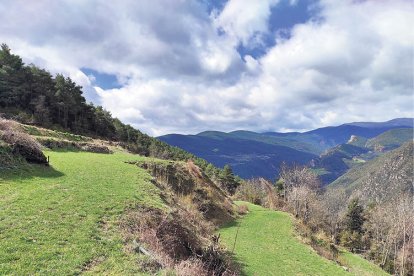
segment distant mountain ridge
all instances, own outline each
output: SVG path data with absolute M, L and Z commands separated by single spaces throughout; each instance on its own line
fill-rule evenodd
M 182 135 L 172 134 L 158 138 L 167 143 L 185 149 L 194 154 L 200 156 L 217 166 L 222 167 L 227 164 L 230 164 L 237 175 L 244 178 L 257 177 L 261 176 L 270 179 L 275 179 L 278 173 L 279 166 L 284 160 L 288 163 L 297 163 L 304 164 L 309 162 L 318 156 L 309 152 L 300 151 L 290 147 L 273 144 L 252 140 L 238 138 L 214 137 L 209 137 L 194 135 Z
M 169 134 L 157 138 L 169 144 L 182 148 L 220 167 L 230 163 L 236 174 L 244 178 L 261 176 L 273 180 L 278 174 L 278 169 L 282 163 L 309 165 L 313 159 L 317 163 L 321 156 L 325 156 L 330 149 L 350 141 L 351 137 L 358 137 L 363 145 L 353 145 L 364 148 L 366 142 L 392 129 L 401 129 L 407 133 L 407 129 L 413 129 L 414 120 L 409 118 L 398 118 L 384 122 L 357 122 L 336 126 L 319 128 L 305 132 L 290 132 L 286 133 L 272 132 L 259 133 L 250 131 L 241 130 L 230 132 L 206 131 L 193 135 Z M 330 182 L 350 168 L 342 165 L 341 171 L 326 178 L 326 182 Z M 332 154 L 337 162 L 342 161 L 344 157 L 351 159 L 356 155 L 347 153 L 346 157 L 341 156 L 341 154 Z M 379 141 L 395 141 L 393 134 L 384 139 Z M 361 155 L 372 148 L 355 150 Z M 406 141 L 409 136 L 405 135 L 402 141 Z M 401 141 L 392 147 L 400 145 Z
M 356 122 L 350 123 L 347 125 L 351 125 L 368 128 L 387 127 L 407 127 L 412 128 L 414 127 L 414 123 L 413 118 L 398 118 L 383 122 Z

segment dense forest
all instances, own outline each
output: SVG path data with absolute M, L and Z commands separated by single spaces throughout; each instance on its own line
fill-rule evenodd
M 130 151 L 141 155 L 173 160 L 187 160 L 192 159 L 196 164 L 204 169 L 208 167 L 207 171 L 213 179 L 219 179 L 226 184 L 226 189 L 231 192 L 237 186 L 239 181 L 233 174 L 231 168 L 227 166 L 222 170 L 213 166 L 203 159 L 197 157 L 177 147 L 173 147 L 159 140 L 149 136 L 113 117 L 110 112 L 106 110 L 101 106 L 96 106 L 91 103 L 87 103 L 81 87 L 68 77 L 58 74 L 54 76 L 49 72 L 34 65 L 25 65 L 19 56 L 11 53 L 11 49 L 6 44 L 2 44 L 0 52 L 0 116 L 18 121 L 27 124 L 31 124 L 48 128 L 120 142 L 122 146 Z

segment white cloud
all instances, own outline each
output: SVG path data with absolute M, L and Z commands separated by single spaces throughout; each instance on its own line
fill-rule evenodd
M 275 5 L 280 1 L 276 0 L 247 1 L 241 0 L 229 0 L 222 11 L 215 20 L 216 27 L 223 29 L 227 35 L 236 39 L 236 43 L 240 41 L 247 46 L 256 35 L 268 32 L 268 19 L 271 13 L 271 7 Z
M 352 121 L 386 120 L 395 117 L 413 117 L 413 56 L 414 34 L 410 27 L 414 25 L 412 4 L 407 1 L 344 1 L 322 0 L 320 19 L 297 25 L 292 29 L 289 38 L 274 37 L 277 42 L 261 59 L 247 55 L 242 58 L 236 50 L 239 43 L 256 47 L 261 35 L 268 32 L 268 22 L 272 5 L 277 5 L 277 1 L 229 1 L 222 10 L 210 15 L 200 1 L 124 1 L 120 2 L 92 1 L 63 1 L 39 0 L 29 4 L 25 1 L 4 2 L 0 0 L 0 40 L 6 43 L 27 62 L 31 62 L 55 72 L 64 72 L 82 85 L 91 97 L 121 119 L 153 135 L 175 132 L 193 133 L 209 129 L 224 130 L 246 129 L 259 131 L 270 130 L 300 130 Z M 79 70 L 84 67 L 115 75 L 122 80 L 123 87 L 104 91 Z

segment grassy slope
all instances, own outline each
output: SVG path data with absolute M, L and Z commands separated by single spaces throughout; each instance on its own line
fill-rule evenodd
M 240 225 L 238 236 L 234 252 L 237 259 L 242 264 L 245 275 L 351 275 L 338 265 L 317 255 L 310 247 L 300 242 L 294 235 L 292 221 L 291 217 L 286 213 L 268 210 L 261 207 L 247 203 L 242 204 L 248 204 L 250 212 L 236 223 L 232 223 L 220 229 L 221 238 L 231 251 L 238 226 Z M 342 257 L 347 260 L 354 275 L 382 275 L 375 272 L 383 272 L 373 265 L 357 256 L 348 254 Z
M 341 253 L 339 257 L 340 262 L 350 269 L 350 272 L 355 275 L 362 276 L 376 276 L 389 275 L 388 273 L 383 270 L 378 266 L 370 262 L 369 262 L 362 257 L 361 256 L 344 251 L 341 251 Z
M 48 274 L 60 275 L 77 274 L 85 270 L 111 274 L 128 274 L 138 272 L 133 257 L 124 253 L 121 236 L 115 222 L 126 207 L 141 204 L 156 206 L 162 206 L 158 190 L 150 182 L 150 175 L 135 166 L 123 163 L 123 161 L 142 158 L 124 153 L 117 153 L 110 155 L 79 152 L 46 152 L 50 157 L 52 167 L 32 166 L 28 169 L 16 171 L 0 171 L 0 274 L 15 274 L 19 275 Z
M 375 146 L 380 145 L 378 146 L 383 146 L 386 148 L 394 148 L 398 147 L 404 143 L 408 141 L 413 139 L 413 129 L 409 128 L 402 128 L 400 129 L 393 129 L 385 132 L 373 138 L 368 140 L 366 143 L 366 147 L 371 148 L 375 148 Z

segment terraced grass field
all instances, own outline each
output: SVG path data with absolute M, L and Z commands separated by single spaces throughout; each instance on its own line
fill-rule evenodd
M 374 265 L 363 259 L 352 254 L 345 256 L 350 266 L 350 273 L 345 271 L 342 267 L 335 263 L 321 257 L 315 253 L 311 247 L 302 243 L 294 236 L 292 220 L 291 216 L 287 213 L 269 210 L 253 204 L 242 202 L 237 202 L 237 204 L 246 204 L 249 208 L 249 213 L 237 221 L 229 224 L 223 227 L 219 230 L 222 240 L 229 250 L 232 252 L 236 235 L 237 233 L 237 238 L 234 249 L 235 257 L 243 268 L 244 275 L 353 275 L 378 275 L 387 274 Z
M 100 154 L 81 152 L 46 152 L 50 157 L 50 167 L 32 165 L 23 169 L 0 171 L 0 275 L 72 275 L 84 272 L 99 272 L 105 274 L 133 274 L 139 271 L 133 257 L 124 252 L 117 221 L 125 208 L 138 204 L 162 207 L 158 189 L 150 183 L 150 175 L 142 169 L 123 162 L 144 158 L 124 153 Z

